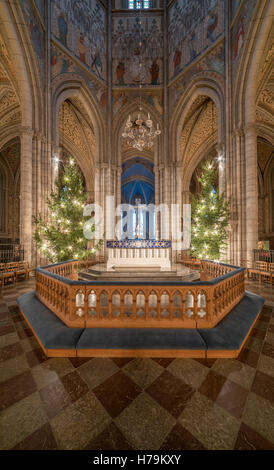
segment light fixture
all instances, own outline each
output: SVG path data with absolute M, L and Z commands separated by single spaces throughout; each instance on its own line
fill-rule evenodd
M 138 118 L 132 121 L 131 122 L 130 114 L 126 123 L 122 137 L 126 139 L 127 145 L 140 151 L 142 151 L 145 149 L 149 149 L 153 146 L 154 140 L 156 136 L 161 134 L 161 130 L 159 129 L 159 125 L 157 122 L 157 127 L 155 130 L 153 127 L 153 123 L 148 112 L 147 120 L 143 121 L 138 113 Z M 140 112 L 143 108 L 139 108 Z
M 159 129 L 159 125 L 157 122 L 157 127 L 158 128 L 154 129 L 153 122 L 150 117 L 150 114 L 148 113 L 146 121 L 141 118 L 141 113 L 142 109 L 141 104 L 142 75 L 142 59 L 141 48 L 142 44 L 141 31 L 141 7 L 139 13 L 139 29 L 140 33 L 139 38 L 139 81 L 139 111 L 138 118 L 131 120 L 130 114 L 127 120 L 125 126 L 122 136 L 126 141 L 127 145 L 132 148 L 142 151 L 145 149 L 150 149 L 153 145 L 155 137 L 161 134 L 161 130 Z

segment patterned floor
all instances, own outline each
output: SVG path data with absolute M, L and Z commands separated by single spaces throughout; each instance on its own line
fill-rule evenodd
M 95 358 L 84 359 L 70 358 L 46 358 L 27 325 L 19 314 L 15 301 L 17 296 L 33 287 L 33 280 L 20 283 L 15 287 L 5 287 L 0 293 L 0 449 L 88 449 L 92 450 L 135 449 L 149 450 L 218 449 L 274 449 L 274 288 L 248 283 L 246 289 L 261 292 L 268 300 L 238 360 L 167 359 Z

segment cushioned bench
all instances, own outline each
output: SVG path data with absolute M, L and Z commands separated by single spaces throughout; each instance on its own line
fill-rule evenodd
M 49 356 L 113 356 L 174 357 L 237 357 L 264 303 L 264 298 L 248 292 L 242 300 L 218 325 L 211 329 L 147 328 L 70 328 L 65 325 L 46 307 L 35 297 L 35 290 L 18 298 L 17 302 L 22 312 L 45 352 Z
M 228 351 L 228 358 L 229 356 L 229 351 L 235 350 L 239 352 L 254 323 L 264 304 L 264 299 L 257 295 L 246 291 L 245 297 L 241 300 L 223 320 L 212 329 L 200 329 L 198 330 L 202 338 L 204 339 L 208 353 L 208 357 L 216 357 L 216 351 Z M 222 356 L 225 357 L 225 352 Z
M 76 349 L 77 343 L 83 331 L 83 328 L 69 328 L 46 307 L 39 301 L 35 295 L 35 291 L 32 291 L 21 296 L 17 299 L 17 303 L 27 322 L 30 326 L 46 354 L 48 350 L 55 350 L 57 356 L 58 354 L 57 350 L 65 350 L 64 355 L 69 355 L 76 356 Z
M 161 357 L 174 355 L 174 351 L 185 351 L 184 355 L 196 357 L 205 357 L 206 344 L 197 329 L 155 328 L 86 328 L 80 338 L 77 345 L 78 355 L 83 356 L 89 355 L 94 356 L 100 349 L 104 356 L 109 356 L 115 354 L 115 350 L 127 351 L 126 355 L 134 356 L 138 350 L 138 356 L 156 356 Z

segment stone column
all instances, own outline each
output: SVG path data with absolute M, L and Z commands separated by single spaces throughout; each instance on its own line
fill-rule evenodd
M 36 209 L 37 213 L 41 212 L 41 206 L 42 208 L 41 199 L 41 133 L 37 132 L 35 138 L 36 136 Z
M 225 157 L 225 148 L 223 144 L 221 144 L 216 147 L 217 153 L 218 163 L 219 183 L 219 193 L 221 194 L 225 192 L 226 192 L 226 177 L 225 164 L 226 166 Z
M 246 173 L 246 255 L 248 266 L 251 266 L 253 262 L 254 256 L 253 250 L 257 248 L 258 236 L 258 188 L 257 165 L 257 135 L 256 124 L 250 123 L 246 126 L 245 133 Z
M 24 248 L 24 256 L 25 260 L 31 263 L 32 253 L 32 188 L 33 184 L 32 179 L 32 142 L 33 132 L 31 128 L 26 127 L 22 128 L 20 137 L 21 139 L 21 148 L 20 171 L 20 241 Z

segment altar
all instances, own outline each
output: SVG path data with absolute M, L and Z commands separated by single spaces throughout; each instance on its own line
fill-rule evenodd
M 116 268 L 131 268 L 138 267 L 143 269 L 148 268 L 156 268 L 162 271 L 170 271 L 171 269 L 170 255 L 171 247 L 171 241 L 169 240 L 130 239 L 123 240 L 106 240 L 107 258 L 107 270 L 113 270 Z

